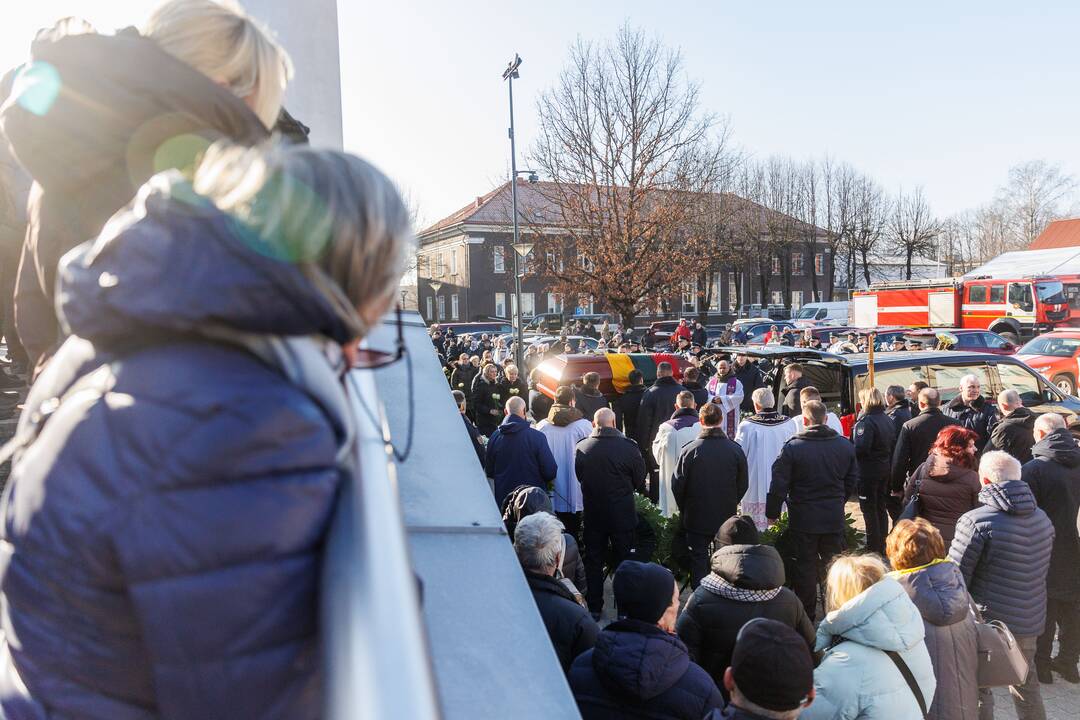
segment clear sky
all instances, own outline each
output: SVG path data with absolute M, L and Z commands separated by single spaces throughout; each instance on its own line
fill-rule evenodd
M 625 19 L 683 50 L 688 74 L 701 83 L 703 105 L 730 118 L 736 143 L 756 156 L 782 152 L 797 157 L 830 155 L 853 163 L 891 189 L 922 184 L 937 213 L 946 214 L 984 203 L 1004 180 L 1010 164 L 1041 157 L 1080 173 L 1080 55 L 1075 51 L 1080 2 L 925 1 L 883 3 L 848 0 L 744 2 L 549 0 L 540 4 L 468 0 L 398 0 L 394 2 L 340 1 L 345 140 L 348 148 L 374 161 L 407 189 L 425 221 L 435 221 L 501 182 L 508 174 L 507 95 L 500 73 L 515 51 L 525 60 L 515 90 L 520 156 L 524 156 L 534 133 L 535 96 L 553 83 L 575 37 L 608 39 Z M 21 59 L 33 29 L 64 14 L 79 13 L 105 29 L 140 21 L 152 4 L 149 0 L 21 0 L 4 10 L 0 31 L 0 59 L 5 67 Z M 303 2 L 295 0 L 301 20 Z

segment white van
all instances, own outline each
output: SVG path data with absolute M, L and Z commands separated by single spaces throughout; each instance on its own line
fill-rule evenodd
M 837 302 L 814 302 L 803 305 L 793 317 L 797 327 L 806 327 L 816 325 L 833 325 L 846 324 L 848 321 L 849 301 L 839 301 Z

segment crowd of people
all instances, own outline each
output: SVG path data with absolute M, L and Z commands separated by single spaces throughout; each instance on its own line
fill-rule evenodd
M 638 369 L 630 372 L 622 392 L 601 393 L 601 378 L 594 371 L 551 390 L 552 378 L 534 366 L 524 388 L 509 358 L 501 365 L 482 354 L 479 369 L 446 366 L 463 419 L 508 525 L 508 530 L 584 718 L 993 718 L 992 683 L 1009 685 L 1019 718 L 1045 718 L 1040 686 L 1055 679 L 1079 683 L 1080 617 L 1076 591 L 1080 582 L 1080 448 L 1060 415 L 1031 413 L 1013 389 L 987 399 L 976 375 L 965 376 L 949 403 L 924 383 L 861 390 L 858 420 L 848 435 L 797 362 L 767 370 L 784 378 L 780 395 L 753 358 L 713 354 L 687 365 L 679 378 L 671 361 L 657 362 L 655 381 L 647 388 Z M 1007 627 L 1024 668 L 1003 679 L 985 680 L 985 632 Z M 673 526 L 668 567 L 655 564 L 647 526 L 634 497 L 648 498 Z M 865 546 L 850 546 L 846 504 L 857 499 L 865 525 Z M 521 496 L 550 495 L 546 505 L 520 520 Z M 605 612 L 605 581 L 610 577 L 614 607 Z M 447 339 L 432 327 L 433 344 L 443 354 Z M 568 571 L 566 557 L 572 552 L 585 569 Z

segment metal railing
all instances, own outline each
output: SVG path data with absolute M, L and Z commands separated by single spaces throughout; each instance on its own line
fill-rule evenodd
M 354 370 L 352 387 L 360 387 L 367 410 L 353 397 L 358 437 L 358 471 L 356 477 L 344 484 L 327 543 L 323 570 L 321 627 L 324 653 L 326 718 L 334 720 L 361 718 L 408 718 L 418 720 L 437 720 L 440 715 L 416 580 L 410 559 L 397 486 L 396 470 L 389 452 L 389 434 L 372 371 Z M 374 407 L 379 425 L 368 411 Z

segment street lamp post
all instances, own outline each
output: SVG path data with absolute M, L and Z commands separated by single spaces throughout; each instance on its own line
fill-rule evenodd
M 513 80 L 519 78 L 518 69 L 523 61 L 516 53 L 514 59 L 509 63 L 502 76 L 508 83 L 510 119 L 509 137 L 511 146 L 511 185 L 513 222 L 514 270 L 515 279 L 514 286 L 516 308 L 515 309 L 516 336 L 515 361 L 520 370 L 524 373 L 523 358 L 523 332 L 521 290 L 521 275 L 520 268 L 525 256 L 519 251 L 519 230 L 516 185 L 517 187 L 516 149 L 514 127 L 513 96 L 512 88 Z

